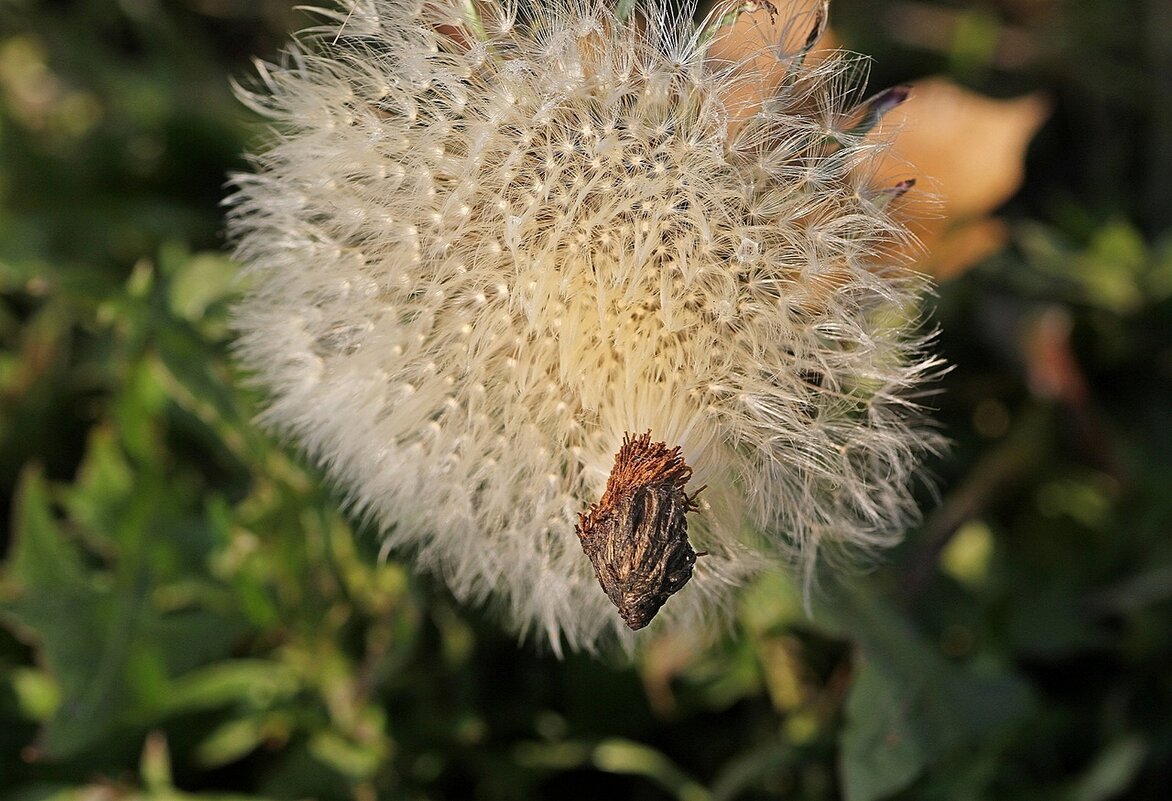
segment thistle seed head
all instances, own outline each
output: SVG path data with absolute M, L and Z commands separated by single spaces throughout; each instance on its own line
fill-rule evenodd
M 841 52 L 806 58 L 825 19 L 821 11 L 791 21 L 799 35 L 761 41 L 783 69 L 767 78 L 753 60 L 715 59 L 710 46 L 724 34 L 726 7 L 699 23 L 660 0 L 643 1 L 629 20 L 593 0 L 484 0 L 360 0 L 300 36 L 281 64 L 262 67 L 260 87 L 243 97 L 271 120 L 271 136 L 254 157 L 255 172 L 235 177 L 229 224 L 250 287 L 235 312 L 240 358 L 269 393 L 265 421 L 300 441 L 396 548 L 472 602 L 496 599 L 519 630 L 574 649 L 632 637 L 613 613 L 574 534 L 580 512 L 600 497 L 627 432 L 651 432 L 644 445 L 667 459 L 633 503 L 669 510 L 667 527 L 685 528 L 684 473 L 707 485 L 705 513 L 692 516 L 692 540 L 707 552 L 688 587 L 663 610 L 661 626 L 715 621 L 734 589 L 783 556 L 807 569 L 827 544 L 867 549 L 893 542 L 914 512 L 907 485 L 931 436 L 918 422 L 912 392 L 934 366 L 915 331 L 921 283 L 889 255 L 906 235 L 896 216 L 899 190 L 873 185 L 875 157 L 885 145 L 866 136 L 875 118 L 900 95 L 862 96 L 865 60 Z M 666 585 L 679 588 L 691 573 L 694 556 L 685 536 Z M 606 508 L 605 496 L 578 526 L 585 545 Z M 632 626 L 646 614 L 627 605 Z

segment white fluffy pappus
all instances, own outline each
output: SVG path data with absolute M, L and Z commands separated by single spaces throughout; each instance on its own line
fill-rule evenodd
M 795 15 L 784 42 L 761 40 L 785 69 L 766 79 L 751 60 L 718 60 L 709 51 L 735 14 L 715 12 L 699 23 L 652 0 L 625 21 L 607 4 L 585 0 L 360 0 L 350 8 L 320 12 L 327 24 L 302 33 L 281 64 L 261 67 L 262 86 L 244 98 L 271 120 L 271 135 L 250 174 L 235 176 L 228 224 L 250 288 L 235 310 L 241 360 L 270 395 L 264 421 L 299 441 L 326 469 L 358 511 L 376 519 L 390 548 L 443 579 L 461 600 L 498 602 L 516 628 L 560 650 L 635 642 L 599 587 L 575 534 L 577 515 L 599 498 L 624 434 L 644 432 L 682 450 L 705 507 L 689 516 L 689 536 L 702 555 L 690 584 L 669 600 L 655 626 L 693 626 L 717 622 L 736 588 L 782 558 L 807 574 L 828 544 L 864 551 L 895 541 L 916 511 L 907 487 L 934 435 L 921 423 L 912 395 L 939 363 L 924 353 L 915 307 L 924 285 L 891 254 L 906 235 L 892 211 L 904 186 L 873 188 L 876 158 L 885 145 L 865 134 L 895 95 L 860 96 L 863 59 L 837 51 L 806 59 L 806 33 L 825 24 L 820 12 Z

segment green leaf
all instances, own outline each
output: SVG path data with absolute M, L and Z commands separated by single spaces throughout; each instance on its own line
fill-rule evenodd
M 196 753 L 198 763 L 206 767 L 219 767 L 241 759 L 262 744 L 271 733 L 270 716 L 255 715 L 247 717 L 231 720 L 219 726 L 199 744 Z
M 21 713 L 30 720 L 46 721 L 60 708 L 61 702 L 60 689 L 54 681 L 42 671 L 31 668 L 19 668 L 11 671 L 8 678 Z
M 892 610 L 858 589 L 834 594 L 834 603 L 825 615 L 858 644 L 859 671 L 847 699 L 845 728 L 841 737 L 840 769 L 846 801 L 877 801 L 908 786 L 929 767 L 963 747 L 982 741 L 997 729 L 1007 727 L 1030 713 L 1033 699 L 1023 681 L 1006 670 L 988 672 L 949 663 Z
M 1077 783 L 1070 796 L 1070 801 L 1107 801 L 1118 796 L 1128 789 L 1139 772 L 1149 751 L 1148 744 L 1143 738 L 1136 736 L 1125 736 L 1112 743 L 1101 753 L 1085 774 Z
M 711 797 L 707 790 L 692 779 L 659 751 L 642 744 L 619 738 L 612 738 L 599 743 L 594 750 L 593 763 L 602 771 L 623 774 L 640 775 L 652 780 L 670 792 L 681 801 L 709 801 Z
M 387 755 L 384 742 L 379 740 L 363 743 L 358 743 L 330 729 L 323 729 L 312 736 L 309 742 L 309 750 L 316 758 L 341 774 L 353 780 L 369 779 L 378 771 Z
M 71 516 L 92 530 L 102 532 L 113 531 L 124 517 L 124 505 L 135 489 L 135 474 L 111 427 L 95 427 L 90 433 L 86 454 L 78 473 L 78 479 L 66 492 L 66 502 Z
M 222 254 L 204 253 L 188 257 L 174 269 L 167 287 L 168 301 L 172 314 L 189 321 L 198 322 L 203 318 L 209 307 L 230 295 L 238 268 L 236 264 Z M 161 259 L 165 266 L 168 255 L 164 254 Z
M 846 708 L 847 725 L 842 737 L 841 769 L 844 783 L 844 794 L 848 801 L 867 801 L 886 797 L 910 784 L 931 760 L 931 746 L 920 741 L 913 716 L 919 711 L 907 688 L 901 687 L 870 666 L 865 664 L 852 685 Z
M 125 673 L 125 643 L 134 613 L 128 608 L 115 609 L 107 589 L 84 570 L 80 551 L 60 530 L 53 511 L 47 484 L 35 469 L 27 469 L 18 487 L 13 529 L 13 554 L 4 578 L 3 604 L 0 611 L 25 639 L 40 647 L 46 666 L 62 688 L 63 703 L 43 730 L 41 748 L 50 756 L 66 757 L 97 740 L 127 701 L 119 679 Z
M 794 762 L 796 754 L 794 747 L 782 738 L 765 739 L 753 748 L 740 754 L 722 766 L 711 785 L 712 801 L 730 801 L 741 796 L 760 783 L 763 778 L 787 768 Z
M 237 659 L 217 663 L 189 673 L 173 682 L 169 690 L 166 707 L 169 712 L 188 711 L 240 703 L 259 708 L 267 707 L 278 699 L 291 696 L 301 689 L 296 671 L 284 663 L 258 659 Z
M 85 551 L 71 532 L 84 529 L 76 520 L 59 521 L 48 485 L 35 469 L 28 469 L 19 485 L 14 519 L 12 556 L 0 587 L 0 613 L 22 638 L 39 650 L 45 666 L 60 687 L 61 702 L 42 728 L 39 748 L 49 758 L 66 758 L 93 746 L 120 723 L 154 717 L 166 706 L 171 678 L 227 653 L 243 625 L 235 613 L 222 614 L 198 606 L 212 585 L 191 577 L 178 584 L 164 583 L 165 574 L 180 564 L 181 540 L 178 528 L 169 528 L 154 500 L 162 491 L 139 491 L 128 507 L 115 493 L 106 509 L 98 495 L 74 494 L 76 508 L 114 529 L 88 538 L 103 545 L 102 559 Z M 101 486 L 114 487 L 120 482 L 99 479 L 121 471 L 110 466 L 118 461 L 97 457 L 87 460 L 89 478 Z M 96 437 L 96 452 L 109 454 L 102 437 Z

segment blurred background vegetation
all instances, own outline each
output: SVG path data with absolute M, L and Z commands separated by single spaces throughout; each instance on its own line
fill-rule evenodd
M 954 448 L 932 464 L 939 491 L 924 493 L 925 523 L 871 573 L 825 582 L 809 616 L 787 576 L 769 576 L 744 592 L 732 631 L 715 645 L 654 636 L 638 660 L 545 655 L 395 562 L 378 566 L 375 533 L 349 523 L 313 467 L 251 425 L 260 401 L 231 363 L 226 308 L 234 294 L 219 202 L 256 123 L 230 96 L 229 78 L 248 75 L 251 56 L 271 57 L 304 17 L 281 0 L 0 0 L 0 521 L 0 800 L 157 798 L 386 799 L 1032 799 L 1071 801 L 1169 798 L 1172 766 L 1172 9 L 1165 0 L 837 0 L 832 21 L 841 42 L 875 56 L 874 88 L 937 74 L 993 99 L 1031 95 L 1048 110 L 1026 127 L 1025 180 L 979 237 L 978 253 L 943 267 L 932 313 L 953 369 L 932 401 Z M 1021 154 L 984 153 L 940 112 L 917 125 L 937 131 L 955 161 L 979 172 L 1011 171 Z M 945 202 L 958 187 L 938 175 Z

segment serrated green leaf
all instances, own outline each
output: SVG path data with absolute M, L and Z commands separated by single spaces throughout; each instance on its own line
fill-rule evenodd
M 99 426 L 91 430 L 84 459 L 80 467 L 77 480 L 65 493 L 65 502 L 72 517 L 95 531 L 111 531 L 117 526 L 127 499 L 135 490 L 135 474 L 111 427 Z
M 88 568 L 81 548 L 58 522 L 48 486 L 35 470 L 28 470 L 19 488 L 13 531 L 15 542 L 3 585 L 1 613 L 40 654 L 60 688 L 62 701 L 41 732 L 39 747 L 50 758 L 66 758 L 94 745 L 120 722 L 156 714 L 168 697 L 171 678 L 226 653 L 241 630 L 240 618 L 195 607 L 175 609 L 160 606 L 168 585 L 157 583 L 158 568 L 175 562 L 175 536 L 144 537 L 142 529 L 152 527 L 156 492 L 134 494 L 132 508 L 123 508 L 115 530 L 102 539 L 112 563 Z
M 48 485 L 38 467 L 32 466 L 23 472 L 16 491 L 12 530 L 14 543 L 5 574 L 5 585 L 9 591 L 22 595 L 32 592 L 47 584 L 54 584 L 64 587 L 80 585 L 84 580 L 82 561 L 76 548 L 59 534 Z
M 95 742 L 126 703 L 119 677 L 124 671 L 126 630 L 134 618 L 129 609 L 115 609 L 109 592 L 84 571 L 79 551 L 59 529 L 53 513 L 47 484 L 35 470 L 26 470 L 18 489 L 13 531 L 15 542 L 13 556 L 5 576 L 6 597 L 12 597 L 0 608 L 26 639 L 39 648 L 44 661 L 62 689 L 63 704 L 43 728 L 41 748 L 50 756 L 65 757 Z

